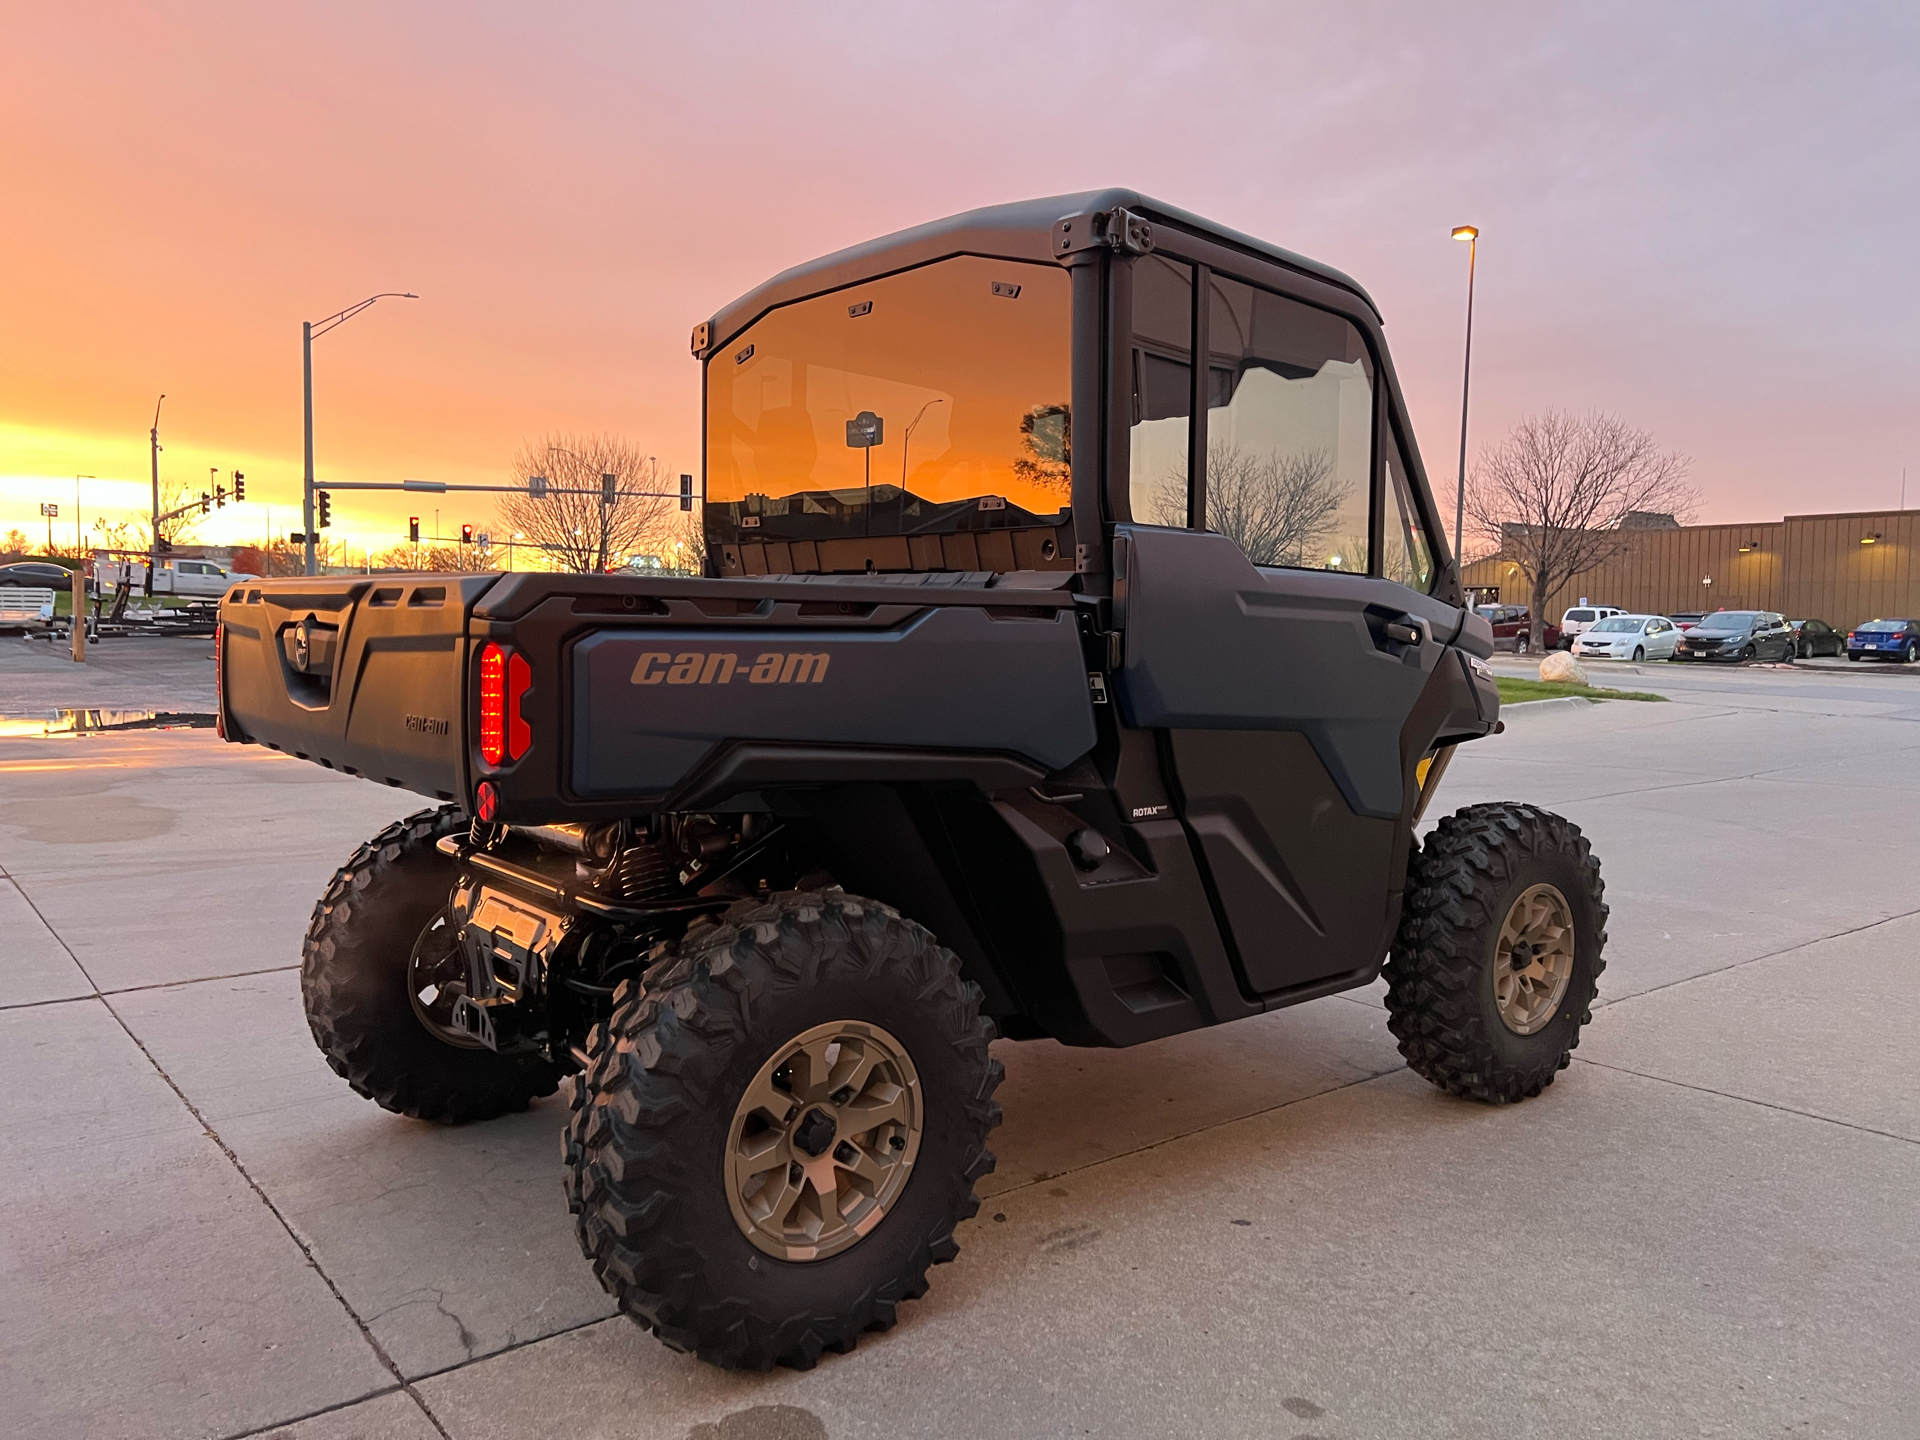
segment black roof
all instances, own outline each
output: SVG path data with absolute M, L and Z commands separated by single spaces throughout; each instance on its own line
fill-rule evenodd
M 776 306 L 954 254 L 971 253 L 1055 264 L 1051 231 L 1058 220 L 1074 214 L 1097 212 L 1123 206 L 1148 218 L 1251 253 L 1334 284 L 1355 294 L 1378 314 L 1378 309 L 1359 284 L 1338 270 L 1127 189 L 1114 188 L 1035 199 L 975 209 L 870 240 L 785 270 L 720 310 L 712 318 L 712 344 L 724 344 L 760 316 Z

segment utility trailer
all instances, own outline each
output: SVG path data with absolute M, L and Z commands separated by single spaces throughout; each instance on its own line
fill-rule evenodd
M 487 1119 L 572 1082 L 564 1178 L 583 1250 L 623 1310 L 670 1345 L 727 1366 L 807 1365 L 892 1322 L 972 1214 L 997 1119 L 994 1037 L 1128 1047 L 1389 979 L 1389 1022 L 1411 1067 L 1452 1094 L 1501 1103 L 1537 1095 L 1565 1065 L 1594 999 L 1607 919 L 1597 864 L 1571 822 L 1520 802 L 1467 807 L 1415 838 L 1454 748 L 1500 729 L 1489 625 L 1464 605 L 1373 302 L 1338 271 L 1127 191 L 996 206 L 916 228 L 787 271 L 694 328 L 704 383 L 706 576 L 423 575 L 245 580 L 223 599 L 216 648 L 221 733 L 440 801 L 361 846 L 322 895 L 305 939 L 303 992 L 314 1037 L 357 1091 L 400 1114 L 451 1122 Z

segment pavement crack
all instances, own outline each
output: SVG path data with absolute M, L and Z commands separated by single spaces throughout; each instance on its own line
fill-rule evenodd
M 115 988 L 106 990 L 95 989 L 81 994 L 41 1000 L 0 1004 L 0 1010 L 72 1003 L 85 1000 L 102 999 L 109 996 L 134 994 L 228 980 L 274 974 L 301 969 L 298 963 L 264 968 Z M 62 946 L 71 957 L 74 953 L 61 941 Z M 80 963 L 74 956 L 76 966 Z
M 177 1098 L 295 1245 L 306 1262 L 342 1308 L 382 1365 L 444 1440 L 452 1440 L 446 1428 L 324 1267 L 319 1262 L 312 1248 L 237 1155 L 113 1006 L 109 997 L 101 996 L 99 1001 Z
M 1670 989 L 1788 954 L 1920 915 L 1920 908 L 1888 916 L 1853 927 L 1810 939 L 1773 951 L 1733 962 L 1602 1002 L 1602 1008 L 1610 1009 Z
M 1845 1128 L 1911 1145 L 1920 1146 L 1920 1139 L 1792 1106 L 1689 1082 L 1575 1055 L 1574 1059 L 1583 1064 L 1685 1089 Z
M 1404 1067 L 1394 1066 L 1275 1104 L 1247 1111 L 1158 1140 L 1113 1153 L 1087 1163 L 1048 1173 L 981 1197 L 983 1201 L 1015 1194 L 1027 1189 L 1131 1157 L 1149 1153 L 1169 1145 L 1251 1119 L 1267 1115 L 1374 1081 L 1399 1072 Z

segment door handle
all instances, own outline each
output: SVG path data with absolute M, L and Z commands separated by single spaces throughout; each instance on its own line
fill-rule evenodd
M 1401 621 L 1390 621 L 1383 628 L 1383 633 L 1391 640 L 1401 645 L 1417 646 L 1423 643 L 1423 633 L 1419 626 Z

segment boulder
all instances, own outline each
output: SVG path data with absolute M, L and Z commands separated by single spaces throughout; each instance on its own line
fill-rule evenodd
M 1569 652 L 1555 651 L 1542 660 L 1539 667 L 1539 678 L 1543 681 L 1550 681 L 1586 685 L 1590 683 L 1588 674 Z

